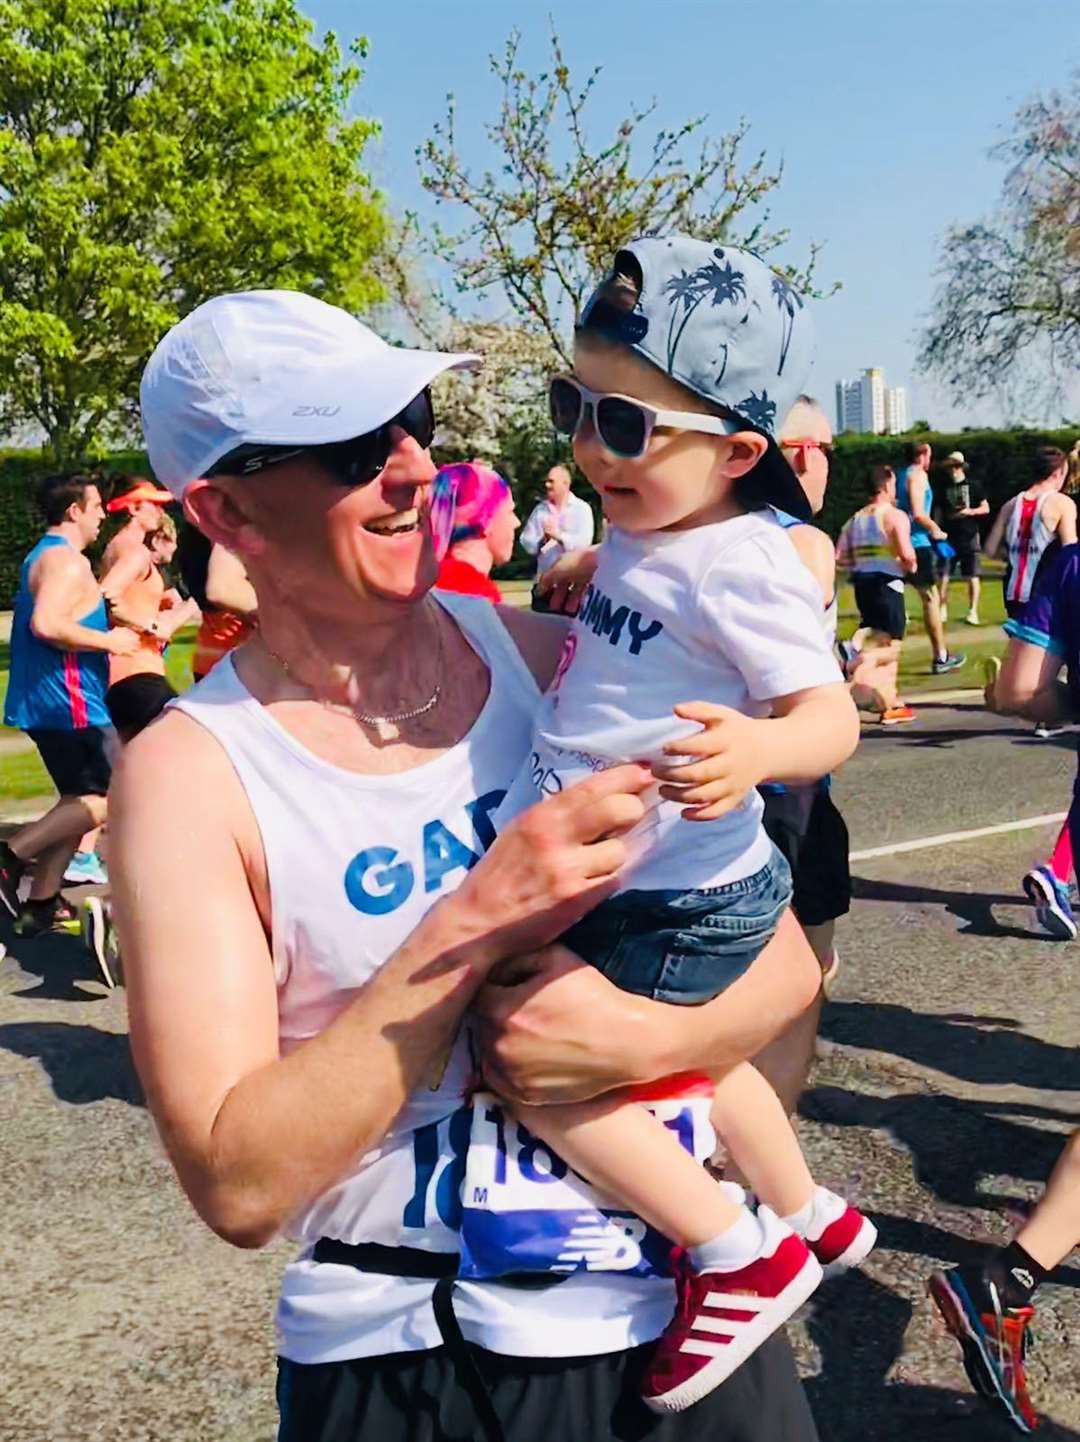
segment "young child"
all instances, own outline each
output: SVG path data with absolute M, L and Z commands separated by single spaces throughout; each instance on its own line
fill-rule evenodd
M 676 236 L 638 240 L 621 253 L 586 308 L 576 337 L 574 373 L 550 384 L 556 429 L 573 435 L 575 460 L 601 497 L 609 530 L 540 715 L 530 763 L 512 787 L 499 821 L 594 770 L 623 760 L 647 759 L 661 784 L 651 813 L 633 835 L 624 888 L 567 932 L 562 941 L 624 989 L 679 1006 L 706 1003 L 737 981 L 771 940 L 791 897 L 791 872 L 762 829 L 758 782 L 815 779 L 845 761 L 857 745 L 858 719 L 822 631 L 820 596 L 769 505 L 808 518 L 807 501 L 775 442 L 774 430 L 804 385 L 811 343 L 803 301 L 782 278 L 749 253 Z M 763 1203 L 755 1214 L 709 1177 L 657 1118 L 622 1094 L 580 1104 L 513 1108 L 517 1116 L 585 1178 L 683 1248 L 676 1310 L 644 1376 L 643 1399 L 656 1411 L 679 1411 L 709 1393 L 797 1309 L 829 1270 L 858 1264 L 877 1235 L 867 1219 L 813 1182 L 780 1101 L 750 1064 L 741 1064 L 717 1078 L 718 1110 L 725 1147 Z M 649 1095 L 680 1095 L 681 1077 Z M 804 946 L 786 933 L 776 945 Z

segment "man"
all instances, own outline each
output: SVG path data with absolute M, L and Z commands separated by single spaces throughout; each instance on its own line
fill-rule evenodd
M 792 908 L 821 966 L 822 983 L 815 1001 L 788 1031 L 771 1043 L 754 1061 L 776 1090 L 789 1113 L 794 1113 L 809 1075 L 826 988 L 839 967 L 834 941 L 836 921 L 850 909 L 849 839 L 846 825 L 831 796 L 830 779 L 803 786 L 767 783 L 760 788 L 765 800 L 764 829 L 791 865 L 793 884 Z M 815 515 L 824 505 L 833 437 L 830 421 L 818 402 L 802 394 L 781 426 L 781 450 L 798 478 Z M 829 537 L 814 525 L 796 523 L 788 526 L 788 535 L 800 559 L 818 582 L 823 597 L 823 622 L 831 643 L 835 643 L 837 603 L 834 547 Z
M 967 625 L 979 625 L 981 539 L 979 525 L 980 518 L 989 514 L 989 503 L 980 484 L 969 477 L 967 463 L 962 451 L 955 451 L 946 458 L 947 480 L 943 488 L 942 507 L 949 544 L 955 552 L 955 558 L 947 562 L 941 585 L 941 606 L 943 617 L 948 615 L 947 603 L 949 583 L 952 575 L 958 574 L 967 584 L 969 605 L 965 620 Z
M 868 692 L 877 704 L 879 719 L 884 726 L 914 721 L 916 712 L 898 700 L 897 685 L 899 658 L 906 627 L 903 578 L 916 570 L 917 560 L 911 543 L 909 517 L 895 505 L 896 481 L 891 466 L 873 466 L 868 483 L 869 501 L 844 525 L 836 545 L 837 564 L 851 573 L 861 626 L 849 645 L 858 657 L 849 674 L 858 700 L 861 692 Z
M 124 477 L 120 483 L 122 488 L 107 504 L 106 509 L 109 514 L 127 513 L 128 520 L 111 538 L 102 557 L 101 574 L 106 581 L 110 571 L 124 555 L 143 546 L 148 536 L 158 529 L 164 507 L 174 500 L 169 492 L 157 487 L 149 480 L 133 477 Z
M 916 554 L 917 568 L 910 578 L 920 597 L 926 631 L 931 643 L 932 674 L 943 674 L 962 667 L 966 657 L 949 653 L 934 567 L 934 543 L 947 543 L 947 534 L 932 518 L 933 492 L 928 479 L 933 450 L 927 442 L 911 442 L 905 447 L 906 463 L 897 476 L 897 505 L 908 514 L 911 522 L 911 540 Z
M 44 817 L 17 830 L 0 848 L 0 900 L 14 918 L 16 934 L 32 938 L 58 924 L 76 924 L 74 913 L 60 897 L 61 882 L 81 837 L 104 821 L 110 776 L 108 749 L 109 717 L 104 698 L 108 683 L 108 656 L 132 655 L 140 643 L 134 632 L 124 628 L 109 630 L 103 598 L 84 551 L 99 534 L 104 515 L 98 488 L 87 476 L 50 476 L 39 485 L 37 500 L 49 528 L 23 561 L 15 603 L 11 639 L 11 671 L 5 707 L 5 724 L 25 730 L 34 742 L 59 793 L 59 800 Z M 28 900 L 21 904 L 17 890 L 23 874 L 32 864 L 33 874 Z
M 1039 1286 L 1080 1242 L 1080 1132 L 1074 1132 L 1066 1143 L 1037 1207 L 1007 1246 L 993 1250 L 981 1264 L 967 1264 L 931 1274 L 930 1292 L 950 1331 L 960 1342 L 965 1369 L 976 1391 L 1024 1434 L 1034 1431 L 1040 1423 L 1027 1390 L 1025 1355 L 1035 1311 L 1033 1300 Z M 1010 641 L 1000 672 L 986 688 L 986 701 L 991 710 L 1053 725 L 1076 720 L 1080 712 L 1080 545 L 1068 544 L 1040 574 L 1029 601 L 1007 625 Z M 1080 804 L 1075 787 L 1067 824 L 1072 838 L 1070 857 L 1080 849 Z M 1065 683 L 1059 678 L 1063 665 L 1068 672 Z
M 208 1225 L 238 1246 L 260 1246 L 287 1226 L 306 1250 L 286 1271 L 279 1310 L 281 1442 L 507 1439 L 564 1442 L 615 1442 L 620 1414 L 656 1442 L 724 1437 L 732 1442 L 809 1442 L 815 1435 L 783 1341 L 766 1343 L 712 1399 L 651 1429 L 633 1390 L 634 1347 L 660 1334 L 672 1304 L 667 1283 L 580 1272 L 547 1289 L 454 1281 L 471 1110 L 461 1104 L 473 1065 L 460 1021 L 467 1006 L 485 1075 L 500 1095 L 540 1102 L 581 1097 L 692 1067 L 695 1056 L 748 1057 L 811 1000 L 810 969 L 763 955 L 721 1004 L 675 1009 L 628 996 L 557 947 L 531 959 L 520 983 L 480 989 L 493 962 L 545 943 L 591 906 L 626 858 L 619 835 L 642 819 L 650 772 L 617 766 L 533 807 L 495 839 L 490 814 L 528 754 L 534 707 L 562 652 L 565 623 L 430 589 L 438 570 L 423 504 L 435 471 L 427 451 L 435 426 L 427 384 L 462 358 L 389 348 L 351 316 L 301 294 L 268 291 L 221 297 L 195 310 L 161 341 L 143 376 L 142 415 L 152 465 L 211 539 L 240 555 L 258 598 L 259 632 L 126 748 L 118 767 L 113 855 L 135 1059 L 181 1184 Z M 527 1135 L 506 1127 L 507 1167 L 537 1177 L 550 1162 Z M 160 880 L 182 871 L 197 908 Z
M 536 505 L 521 530 L 520 542 L 526 552 L 537 557 L 537 581 L 565 554 L 592 545 L 595 531 L 593 513 L 587 502 L 572 493 L 570 472 L 566 466 L 556 464 L 549 471 L 544 483 L 545 499 Z M 533 610 L 548 610 L 548 602 L 537 587 L 533 594 Z

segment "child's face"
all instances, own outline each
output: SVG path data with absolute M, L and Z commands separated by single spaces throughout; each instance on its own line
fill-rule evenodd
M 746 432 L 729 438 L 656 427 L 641 458 L 621 458 L 602 446 L 589 416 L 583 423 L 573 441 L 575 461 L 601 497 L 605 518 L 629 533 L 686 528 L 741 513 L 733 493 L 736 478 L 750 469 L 765 446 L 764 440 Z M 620 347 L 590 340 L 575 347 L 574 375 L 590 390 L 629 396 L 660 410 L 707 412 L 704 404 L 658 369 Z

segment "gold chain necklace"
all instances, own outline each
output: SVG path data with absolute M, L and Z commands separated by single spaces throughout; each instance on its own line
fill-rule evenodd
M 363 724 L 377 729 L 381 737 L 387 739 L 383 728 L 416 719 L 430 712 L 438 703 L 442 691 L 444 646 L 442 625 L 436 622 L 437 632 L 436 680 L 433 691 L 425 702 L 399 713 L 384 715 L 370 715 L 343 703 L 329 701 L 314 697 L 317 702 L 326 709 L 348 715 Z M 262 640 L 268 653 L 278 664 L 289 678 L 309 691 L 314 690 L 309 684 L 296 674 L 289 662 L 270 647 L 263 635 Z

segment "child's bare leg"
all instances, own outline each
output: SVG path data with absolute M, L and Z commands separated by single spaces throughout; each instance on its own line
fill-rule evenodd
M 813 1201 L 815 1185 L 782 1102 L 764 1077 L 748 1062 L 731 1071 L 718 1082 L 711 1114 L 714 1126 L 732 1160 L 757 1196 L 783 1218 L 800 1213 Z
M 593 1185 L 622 1204 L 681 1247 L 696 1247 L 719 1237 L 745 1219 L 754 1222 L 746 1208 L 730 1200 L 723 1189 L 681 1145 L 673 1132 L 642 1106 L 623 1097 L 608 1096 L 581 1103 L 539 1107 L 514 1106 L 514 1115 Z

